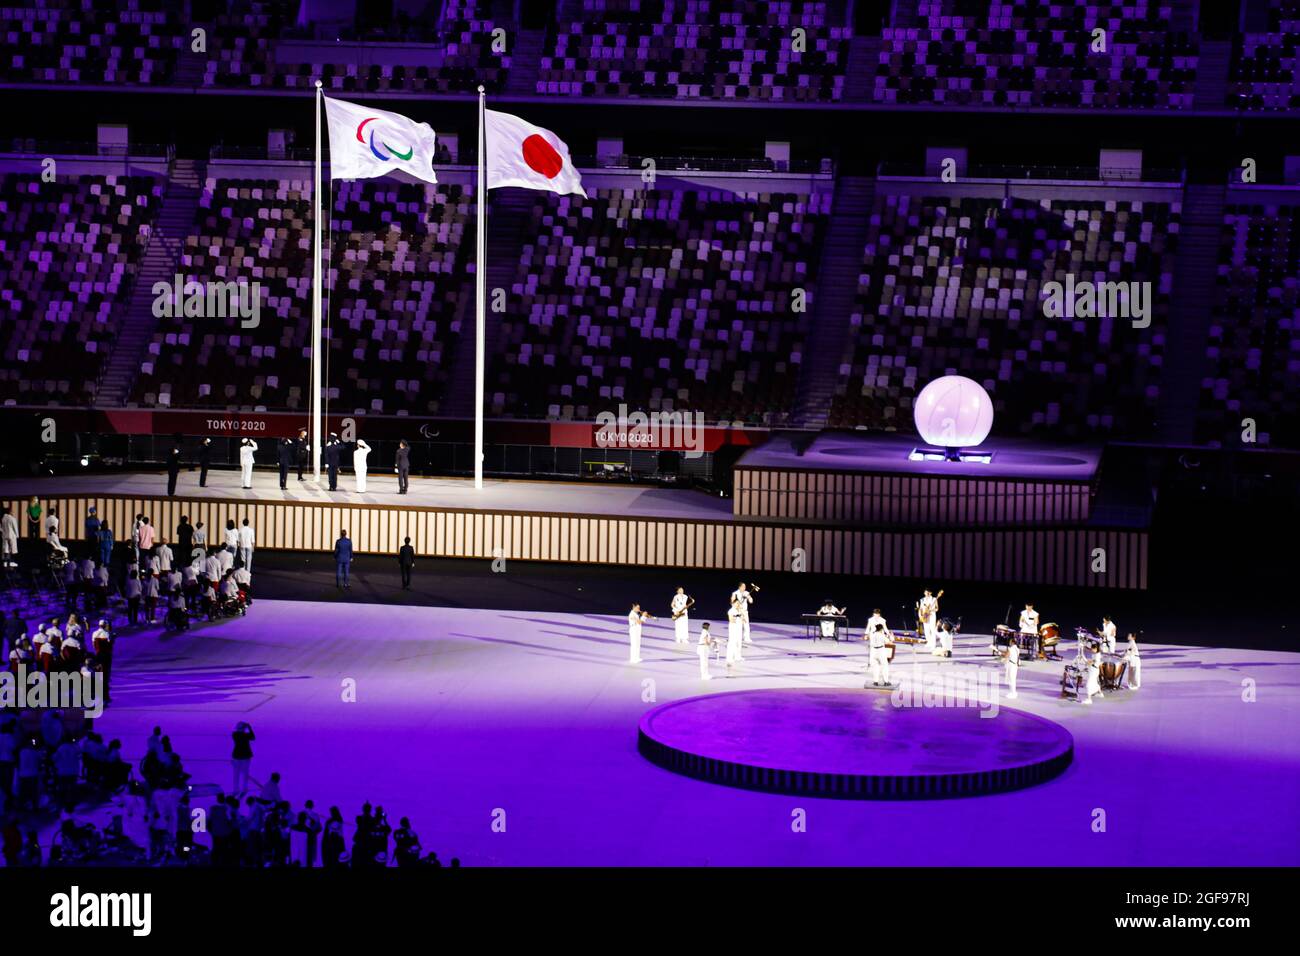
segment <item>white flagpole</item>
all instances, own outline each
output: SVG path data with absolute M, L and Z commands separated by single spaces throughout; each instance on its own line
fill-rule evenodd
M 322 82 L 318 79 L 315 84 L 316 91 L 315 106 L 315 124 L 316 140 L 313 203 L 314 238 L 313 243 L 314 256 L 312 296 L 311 400 L 311 441 L 313 473 L 315 479 L 318 483 L 321 475 L 322 415 L 321 350 L 322 344 L 322 279 L 321 254 L 322 234 L 321 225 L 322 159 L 321 136 Z
M 479 97 L 478 128 L 477 217 L 475 393 L 474 488 L 480 491 L 483 487 L 484 399 L 485 377 L 486 219 L 487 194 L 486 183 L 485 101 L 484 86 L 478 86 Z

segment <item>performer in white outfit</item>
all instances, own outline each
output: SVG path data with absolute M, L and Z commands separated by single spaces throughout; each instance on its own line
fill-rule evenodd
M 1135 690 L 1140 688 L 1140 656 L 1135 633 L 1129 633 L 1127 649 L 1124 655 L 1124 660 L 1127 666 L 1126 671 L 1127 688 Z
M 1019 619 L 1019 631 L 1023 634 L 1031 634 L 1037 636 L 1039 632 L 1039 624 L 1040 616 L 1032 604 L 1026 604 L 1025 608 L 1021 613 Z
M 255 460 L 254 456 L 258 448 L 257 442 L 244 437 L 241 441 L 239 456 L 241 471 L 241 483 L 243 488 L 248 489 L 252 488 L 252 477 Z
M 1088 661 L 1084 704 L 1091 705 L 1093 696 L 1104 698 L 1100 683 L 1100 665 L 1102 657 L 1102 653 L 1099 648 Z
M 52 509 L 46 520 L 46 524 L 47 542 L 51 548 L 61 553 L 62 557 L 66 560 L 69 556 L 69 549 L 61 543 L 59 533 L 59 519 L 56 513 Z
M 630 645 L 630 654 L 629 663 L 637 664 L 642 662 L 640 651 L 642 628 L 643 623 L 651 619 L 651 615 L 642 611 L 638 603 L 634 603 L 628 615 L 628 621 Z
M 7 566 L 12 567 L 17 567 L 18 542 L 19 532 L 17 521 L 9 507 L 5 507 L 0 522 L 0 555 Z
M 1103 617 L 1102 621 L 1101 634 L 1102 648 L 1107 653 L 1114 654 L 1116 650 L 1117 628 L 1113 621 L 1108 617 Z
M 746 583 L 741 581 L 729 600 L 734 604 L 739 603 L 741 618 L 742 638 L 744 644 L 751 644 L 749 611 L 754 599 L 754 592 L 759 591 L 756 585 L 753 593 L 748 589 Z
M 700 667 L 700 676 L 702 680 L 712 680 L 709 670 L 709 659 L 712 648 L 712 636 L 710 632 L 710 626 L 709 622 L 704 622 L 701 627 L 697 648 Z
M 936 597 L 928 588 L 918 603 L 917 608 L 918 618 L 921 623 L 926 647 L 932 654 L 936 649 L 938 634 L 938 599 L 944 595 L 942 589 Z
M 367 461 L 371 448 L 362 440 L 357 440 L 353 460 L 356 482 L 356 492 L 365 493 L 367 489 Z
M 738 600 L 732 603 L 727 611 L 728 625 L 728 635 L 726 649 L 726 663 L 729 671 L 735 664 L 742 662 L 741 650 L 743 634 L 741 604 Z
M 816 613 L 823 618 L 819 623 L 821 637 L 833 640 L 836 636 L 838 621 L 826 619 L 839 616 L 843 616 L 848 608 L 839 608 L 828 598 Z
M 1020 654 L 1020 646 L 1012 641 L 1007 650 L 1005 664 L 1005 678 L 1008 690 L 1006 697 L 1014 700 L 1017 696 L 1017 682 Z
M 890 631 L 877 609 L 868 623 L 867 634 L 869 645 L 869 663 L 871 675 L 871 686 L 891 686 L 889 670 L 889 643 Z
M 678 587 L 670 605 L 672 618 L 674 625 L 674 643 L 689 644 L 689 609 L 694 603 L 693 599 L 686 595 L 683 587 Z
M 255 542 L 255 533 L 246 517 L 238 531 L 237 542 L 240 559 L 244 567 L 251 570 L 251 563 Z

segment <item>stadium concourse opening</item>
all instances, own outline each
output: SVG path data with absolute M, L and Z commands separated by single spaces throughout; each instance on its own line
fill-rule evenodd
M 940 867 L 952 927 L 1024 867 L 1109 867 L 1073 926 L 1092 934 L 1176 885 L 1144 867 L 1234 867 L 1234 890 L 1268 867 L 1300 864 L 1297 657 L 1290 594 L 1300 505 L 1300 150 L 1299 12 L 1288 0 L 1065 0 L 1052 4 L 955 0 L 545 0 L 125 2 L 114 5 L 21 0 L 0 11 L 0 432 L 0 842 L 6 879 L 112 865 L 158 897 L 151 933 L 171 935 L 182 889 L 201 899 L 207 872 L 244 917 L 313 883 L 328 910 L 342 871 L 671 866 L 799 867 L 802 880 L 837 866 Z M 1177 918 L 1241 918 L 1229 893 Z M 1052 932 L 1049 908 L 1008 903 L 1022 919 Z M 102 687 L 102 713 L 61 691 Z

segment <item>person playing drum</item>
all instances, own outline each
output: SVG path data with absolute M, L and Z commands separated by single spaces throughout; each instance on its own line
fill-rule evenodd
M 1032 604 L 1027 603 L 1019 618 L 1019 631 L 1023 634 L 1030 634 L 1037 636 L 1039 632 L 1039 624 L 1040 616 Z
M 1114 654 L 1116 650 L 1117 627 L 1109 617 L 1103 616 L 1100 633 L 1102 648 L 1106 653 Z
M 1087 664 L 1086 683 L 1084 704 L 1091 705 L 1093 696 L 1104 698 L 1100 682 L 1100 667 L 1102 659 L 1102 651 L 1098 648 L 1092 655 Z

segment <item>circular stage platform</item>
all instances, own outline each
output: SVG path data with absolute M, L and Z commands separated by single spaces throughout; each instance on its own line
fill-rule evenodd
M 888 692 L 849 689 L 767 689 L 707 695 L 664 704 L 647 712 L 639 722 L 638 749 L 643 756 L 663 768 L 709 782 L 768 792 L 851 799 L 929 799 L 990 794 L 1034 786 L 1063 773 L 1073 758 L 1073 740 L 1068 731 L 1051 720 L 999 706 L 992 716 L 978 706 L 921 707 L 896 705 Z

